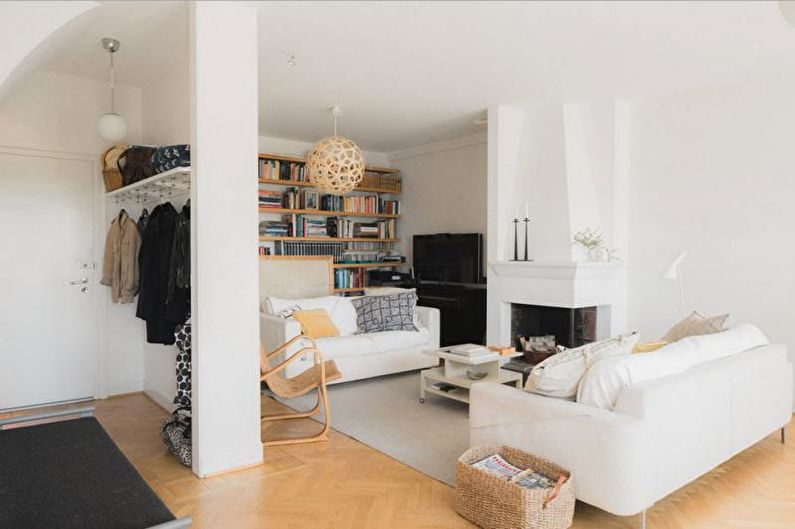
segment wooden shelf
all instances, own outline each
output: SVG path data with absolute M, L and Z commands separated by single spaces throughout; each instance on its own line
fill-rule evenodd
M 268 153 L 260 153 L 258 156 L 259 159 L 264 159 L 300 163 L 305 163 L 304 157 L 294 156 L 277 155 Z M 365 168 L 365 172 L 373 172 L 387 174 L 395 174 L 400 172 L 399 169 L 367 165 Z
M 405 266 L 405 263 L 334 263 L 333 267 L 336 268 L 385 268 L 387 267 L 392 268 L 396 267 Z
M 299 187 L 316 187 L 315 183 L 304 181 L 272 179 L 258 179 L 259 184 L 274 185 L 292 186 Z M 393 189 L 359 186 L 353 190 L 360 192 L 369 192 L 383 194 L 400 194 L 402 191 Z
M 385 243 L 398 242 L 401 240 L 397 238 L 366 238 L 362 237 L 358 238 L 343 238 L 316 236 L 308 237 L 271 236 L 260 236 L 259 239 L 261 242 L 274 241 L 301 242 L 337 242 L 341 243 L 350 242 L 374 242 Z
M 344 293 L 357 292 L 361 292 L 365 291 L 365 287 L 361 287 L 363 288 L 335 288 L 333 289 L 333 293 Z
M 401 215 L 389 214 L 334 211 L 299 209 L 271 208 L 267 208 L 259 207 L 259 212 L 262 213 L 287 214 L 300 214 L 326 216 L 351 217 L 368 217 L 386 219 L 397 219 Z

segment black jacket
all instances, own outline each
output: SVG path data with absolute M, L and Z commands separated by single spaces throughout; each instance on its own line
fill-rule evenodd
M 166 318 L 166 302 L 168 294 L 169 275 L 174 238 L 177 211 L 169 201 L 156 207 L 150 215 L 143 235 L 139 258 L 140 279 L 138 303 L 136 316 L 146 321 L 148 343 L 157 343 L 169 345 L 175 343 L 174 330 L 177 322 Z

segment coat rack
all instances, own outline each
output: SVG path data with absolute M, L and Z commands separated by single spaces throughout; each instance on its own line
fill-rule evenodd
M 176 196 L 183 195 L 190 191 L 190 183 L 191 167 L 179 167 L 156 175 L 110 192 L 106 193 L 106 198 L 114 200 L 116 204 L 123 203 L 137 203 L 141 204 L 168 200 Z

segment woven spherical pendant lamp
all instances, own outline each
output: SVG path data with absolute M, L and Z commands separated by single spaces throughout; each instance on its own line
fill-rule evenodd
M 350 139 L 337 135 L 336 122 L 343 110 L 336 106 L 331 109 L 334 117 L 334 135 L 317 141 L 307 159 L 306 166 L 309 181 L 313 183 L 323 192 L 336 195 L 342 195 L 355 189 L 362 179 L 365 166 L 361 149 Z

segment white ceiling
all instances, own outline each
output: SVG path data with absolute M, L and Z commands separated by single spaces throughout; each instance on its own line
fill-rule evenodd
M 795 30 L 784 21 L 775 2 L 254 2 L 260 14 L 260 130 L 265 135 L 311 141 L 330 133 L 331 119 L 326 108 L 339 103 L 345 111 L 340 130 L 369 150 L 390 151 L 461 136 L 484 130 L 470 122 L 490 105 L 531 100 L 568 101 L 644 97 L 795 70 Z M 124 41 L 118 62 L 120 83 L 146 86 L 163 69 L 187 57 L 187 9 L 179 2 L 144 3 L 108 3 L 79 19 L 59 36 L 46 69 L 101 79 L 107 78 L 107 61 L 96 43 L 101 36 L 112 35 Z M 296 54 L 299 66 L 290 68 L 282 51 Z

